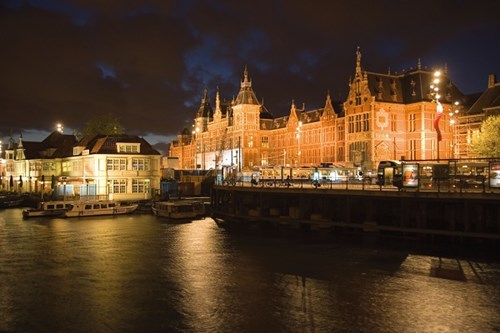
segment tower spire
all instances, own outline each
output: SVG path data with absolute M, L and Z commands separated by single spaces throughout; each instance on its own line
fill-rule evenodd
M 361 75 L 361 53 L 360 48 L 358 45 L 356 52 L 356 76 L 360 77 Z
M 241 83 L 241 88 L 251 88 L 251 82 L 249 78 L 248 70 L 247 65 L 245 65 L 244 72 L 244 78 L 242 82 Z
M 208 96 L 208 90 L 206 86 L 204 89 L 204 91 L 201 103 L 203 105 L 207 102 Z

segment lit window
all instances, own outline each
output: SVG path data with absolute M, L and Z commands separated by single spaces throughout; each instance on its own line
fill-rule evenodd
M 145 193 L 149 192 L 149 180 L 147 179 L 133 179 L 132 182 L 132 192 L 135 193 Z
M 132 169 L 135 170 L 150 170 L 150 166 L 149 159 L 132 159 Z
M 109 193 L 126 193 L 126 185 L 127 183 L 126 179 L 114 179 L 109 182 Z
M 127 159 L 123 158 L 119 159 L 107 159 L 107 170 L 127 170 Z
M 267 136 L 263 136 L 262 139 L 262 148 L 269 148 L 269 137 Z

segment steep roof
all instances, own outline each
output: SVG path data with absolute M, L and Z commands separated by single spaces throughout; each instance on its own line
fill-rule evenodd
M 23 140 L 24 155 L 26 159 L 39 159 L 43 157 L 42 152 L 45 148 L 42 142 L 24 141 Z
M 90 154 L 124 154 L 128 155 L 132 154 L 141 155 L 161 155 L 158 151 L 153 148 L 145 139 L 137 136 L 121 134 L 115 135 L 96 135 L 83 137 L 76 146 L 82 147 L 89 150 Z M 140 151 L 137 153 L 131 153 L 129 152 L 125 153 L 117 151 L 117 143 L 140 143 Z
M 15 143 L 16 149 L 23 148 L 24 150 L 24 155 L 26 159 L 56 158 L 60 158 L 70 156 L 72 155 L 72 146 L 76 143 L 76 139 L 74 135 L 66 135 L 56 131 L 54 131 L 46 138 L 41 142 L 29 141 L 25 141 L 20 138 L 20 142 L 22 142 L 22 147 Z
M 197 118 L 202 117 L 206 117 L 210 118 L 213 117 L 213 110 L 210 104 L 208 96 L 208 90 L 205 88 L 203 97 L 201 103 L 200 107 L 196 115 Z
M 480 114 L 484 112 L 486 115 L 497 114 L 500 110 L 500 84 L 498 83 L 493 85 L 486 90 L 481 95 L 469 110 L 467 114 L 470 115 Z
M 430 70 L 417 68 L 397 75 L 385 74 L 370 72 L 366 72 L 366 76 L 368 80 L 368 88 L 377 101 L 408 104 L 431 100 L 430 91 L 430 86 L 432 83 L 434 72 Z M 465 96 L 448 77 L 445 76 L 440 85 L 440 89 L 442 96 L 441 102 L 451 103 L 455 101 L 459 101 L 463 104 L 465 101 Z
M 72 149 L 74 145 L 77 141 L 74 135 L 67 135 L 63 134 L 58 131 L 54 131 L 46 138 L 41 142 L 45 147 L 46 153 L 45 157 L 56 158 L 60 158 L 65 157 L 72 156 Z
M 354 97 L 364 93 L 366 99 L 368 94 L 380 102 L 410 104 L 420 102 L 428 102 L 432 100 L 431 89 L 430 87 L 433 83 L 435 70 L 422 67 L 419 60 L 417 67 L 399 74 L 391 74 L 390 72 L 386 74 L 366 71 L 361 66 L 361 52 L 358 46 L 356 53 L 356 66 L 354 79 L 350 80 L 351 89 L 349 94 L 351 99 L 348 103 L 352 103 Z M 455 85 L 449 78 L 446 69 L 441 75 L 440 82 L 438 85 L 441 103 L 453 103 L 458 101 L 462 105 L 466 105 L 466 97 Z
M 233 102 L 233 105 L 246 104 L 259 105 L 259 103 L 255 94 L 252 88 L 252 84 L 250 80 L 249 79 L 247 67 L 245 65 L 244 75 L 244 79 L 241 83 L 241 87 L 239 92 L 236 98 Z

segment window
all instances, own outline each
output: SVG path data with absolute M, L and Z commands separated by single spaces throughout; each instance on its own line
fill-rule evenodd
M 397 130 L 397 118 L 395 114 L 391 114 L 391 131 L 396 132 Z
M 370 130 L 369 121 L 369 114 L 367 113 L 365 113 L 361 116 L 363 116 L 363 131 L 365 131 L 365 132 Z
M 269 137 L 267 136 L 263 136 L 262 139 L 262 148 L 269 148 Z
M 133 179 L 132 182 L 132 192 L 135 193 L 145 193 L 149 192 L 149 180 L 147 179 Z
M 343 125 L 339 125 L 338 130 L 337 140 L 339 141 L 343 141 L 344 139 L 345 134 L 344 131 L 344 127 Z
M 248 141 L 248 148 L 252 148 L 253 146 L 253 135 L 250 135 Z
M 126 143 L 128 144 L 121 143 L 117 143 L 117 151 L 120 153 L 139 153 L 140 151 L 140 143 Z
M 30 171 L 36 171 L 41 169 L 41 163 L 37 162 L 31 162 L 30 164 L 29 162 Z
M 72 162 L 68 161 L 66 161 L 62 163 L 62 171 L 65 172 L 71 172 L 72 170 Z
M 412 112 L 409 116 L 408 132 L 415 132 L 416 128 L 416 115 L 413 113 Z
M 107 170 L 127 170 L 127 159 L 123 158 L 119 159 L 107 159 Z
M 43 170 L 46 171 L 51 171 L 55 170 L 55 163 L 53 162 L 43 162 Z
M 109 181 L 109 193 L 126 193 L 127 182 L 126 179 L 114 179 Z
M 135 170 L 150 170 L 150 163 L 149 159 L 139 159 L 136 158 L 132 159 L 132 169 Z
M 365 132 L 370 130 L 369 120 L 369 116 L 368 112 L 363 114 L 358 114 L 353 116 L 349 116 L 349 133 L 352 133 Z
M 416 158 L 416 140 L 409 140 L 409 148 L 410 158 L 411 160 L 415 160 Z

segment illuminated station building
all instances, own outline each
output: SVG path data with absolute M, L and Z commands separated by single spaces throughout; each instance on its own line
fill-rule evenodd
M 231 168 L 244 171 L 257 166 L 316 166 L 322 163 L 331 163 L 373 171 L 381 160 L 422 160 L 470 157 L 464 146 L 467 135 L 477 131 L 481 122 L 481 117 L 472 121 L 467 127 L 459 127 L 459 118 L 467 114 L 470 107 L 479 96 L 466 96 L 449 80 L 446 68 L 437 81 L 435 71 L 422 67 L 419 60 L 416 68 L 400 73 L 377 73 L 364 70 L 361 64 L 361 53 L 358 48 L 354 77 L 350 80 L 347 100 L 342 103 L 334 103 L 328 93 L 323 108 L 311 110 L 300 109 L 292 102 L 289 114 L 282 117 L 274 117 L 256 97 L 246 67 L 238 96 L 230 101 L 222 101 L 217 90 L 214 110 L 210 103 L 206 89 L 191 129 L 185 129 L 170 146 L 169 158 L 178 158 L 179 169 L 212 169 Z M 439 126 L 442 138 L 439 142 L 435 121 Z
M 374 170 L 381 160 L 417 160 L 444 159 L 470 157 L 465 140 L 478 131 L 482 116 L 469 123 L 467 128 L 459 125 L 459 118 L 468 114 L 469 107 L 480 96 L 466 96 L 448 79 L 446 69 L 437 84 L 442 113 L 438 121 L 441 137 L 439 144 L 435 125 L 438 109 L 435 95 L 432 90 L 435 72 L 422 67 L 419 62 L 416 68 L 399 74 L 366 72 L 361 65 L 361 53 L 358 48 L 354 77 L 350 80 L 347 101 L 335 104 L 327 94 L 324 108 L 312 110 L 299 109 L 292 101 L 289 115 L 275 118 L 256 97 L 246 67 L 240 90 L 236 98 L 230 101 L 221 101 L 218 90 L 215 99 L 215 111 L 211 106 L 206 89 L 191 130 L 185 129 L 170 146 L 169 158 L 178 158 L 178 168 L 183 169 L 218 169 L 227 167 L 245 171 L 257 166 L 314 166 L 324 163 L 331 163 L 359 167 L 365 170 Z

